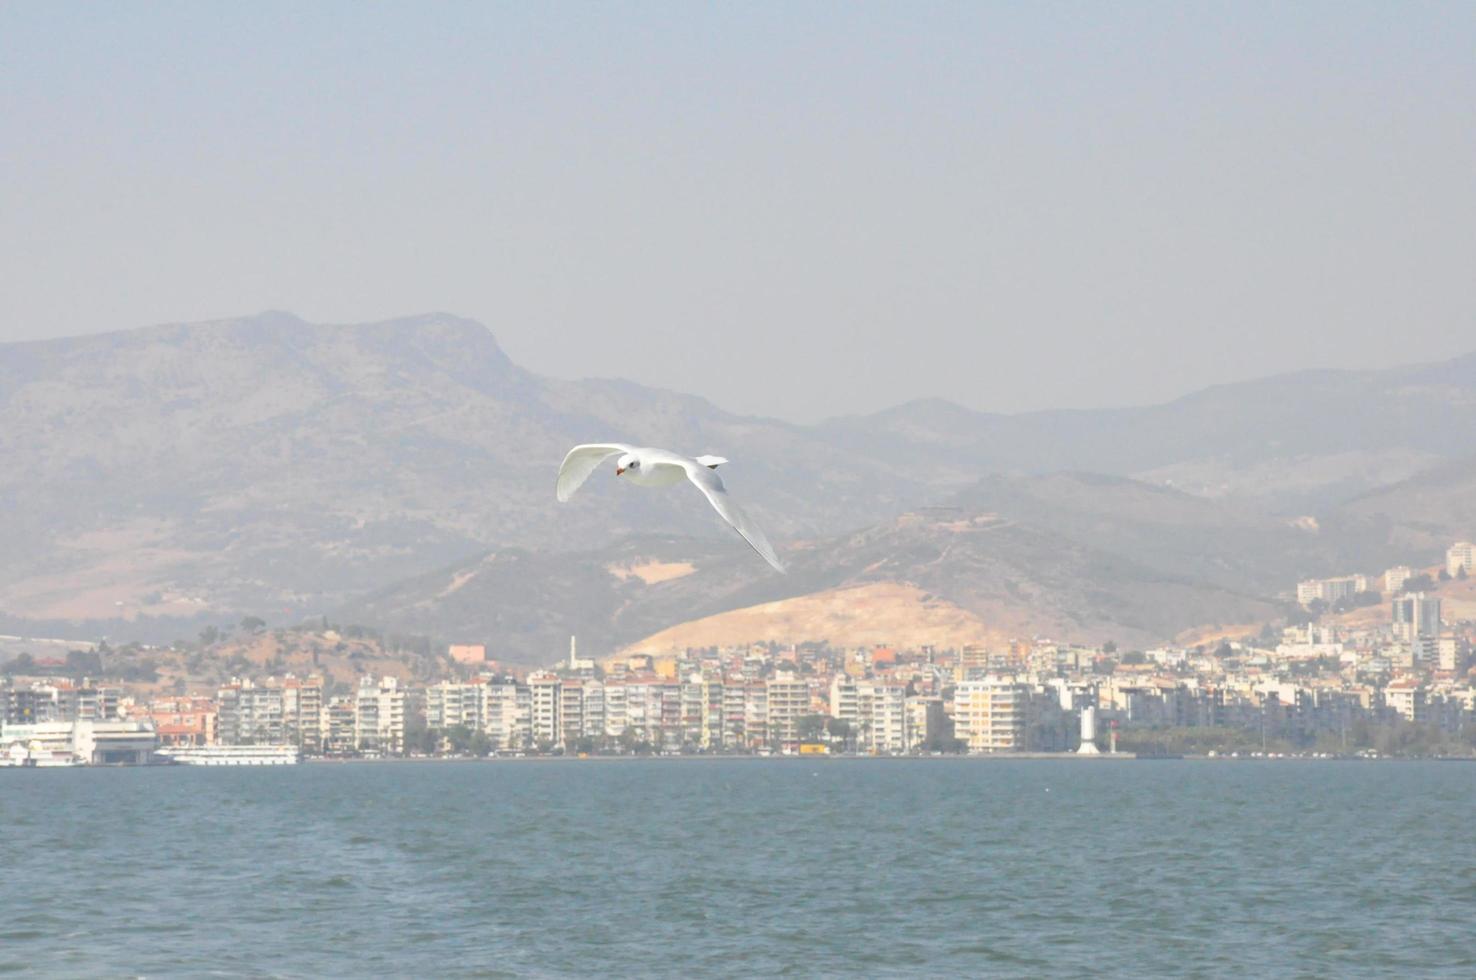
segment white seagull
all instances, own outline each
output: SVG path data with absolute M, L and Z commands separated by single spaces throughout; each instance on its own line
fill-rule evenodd
M 641 486 L 668 486 L 687 479 L 701 490 L 714 508 L 772 567 L 781 572 L 785 570 L 764 534 L 729 497 L 722 481 L 714 470 L 727 459 L 707 455 L 691 458 L 667 450 L 616 443 L 578 445 L 569 451 L 560 467 L 557 482 L 557 500 L 566 502 L 604 460 L 617 455 L 615 475 Z

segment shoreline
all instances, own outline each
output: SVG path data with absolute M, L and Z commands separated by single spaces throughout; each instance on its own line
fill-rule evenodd
M 749 756 L 742 755 L 638 756 L 591 756 L 584 758 L 560 756 L 532 756 L 520 758 L 444 758 L 440 757 L 363 759 L 359 758 L 306 758 L 292 765 L 195 765 L 165 762 L 155 762 L 137 765 L 0 766 L 0 772 L 10 770 L 191 769 L 283 769 L 299 765 L 320 766 L 343 765 L 352 766 L 426 764 L 460 765 L 515 764 L 633 763 L 648 762 L 703 764 L 719 762 L 770 763 L 861 763 L 884 762 L 940 763 L 953 762 L 976 763 L 999 763 L 1022 762 L 1045 763 L 1078 760 L 1125 762 L 1272 763 L 1476 763 L 1476 756 L 1362 757 L 1358 756 L 1257 758 L 1198 755 L 1170 756 L 1139 756 L 1127 753 L 1080 756 L 1074 753 L 1001 753 L 988 755 L 926 756 Z
M 429 763 L 458 764 L 524 763 L 626 763 L 646 761 L 697 763 L 728 761 L 760 763 L 851 762 L 1021 762 L 1112 761 L 1162 762 L 1171 761 L 1243 763 L 1450 762 L 1476 762 L 1476 757 L 1366 757 L 1356 756 L 1259 758 L 1198 755 L 1137 755 L 1130 753 L 1080 755 L 1074 753 L 1005 753 L 970 755 L 920 756 L 809 755 L 803 756 L 709 755 L 620 755 L 579 757 L 575 756 L 535 756 L 504 758 L 452 758 L 440 757 L 361 759 L 349 758 L 304 758 L 301 765 L 411 764 Z
M 1119 761 L 1178 758 L 1165 756 L 1140 757 L 1130 753 L 1079 755 L 1073 752 L 1063 753 L 1022 752 L 967 755 L 777 755 L 767 756 L 742 754 L 640 755 L 537 755 L 518 757 L 392 757 L 372 759 L 360 758 L 304 757 L 300 764 L 449 763 L 531 763 L 636 762 L 641 761 L 688 762 L 742 761 L 747 762 L 888 761 L 931 762 L 948 761 L 1060 761 L 1071 760 L 1094 761 L 1108 760 Z

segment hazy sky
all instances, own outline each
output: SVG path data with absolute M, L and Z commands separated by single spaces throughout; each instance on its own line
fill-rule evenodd
M 1476 347 L 1476 4 L 818 4 L 251 4 L 4 4 L 0 15 L 0 339 L 37 338 L 286 308 L 313 320 L 349 322 L 441 308 L 485 321 L 519 363 L 558 376 L 614 375 L 704 394 L 730 409 L 808 420 L 934 394 L 993 411 L 1151 402 L 1212 383 L 1305 366 L 1366 366 L 1440 358 Z

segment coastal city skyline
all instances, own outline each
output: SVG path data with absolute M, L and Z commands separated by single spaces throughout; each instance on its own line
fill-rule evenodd
M 169 761 L 251 764 L 337 757 L 757 754 L 766 755 L 1079 754 L 1099 721 L 1145 754 L 1414 754 L 1470 751 L 1476 738 L 1476 684 L 1471 675 L 1476 595 L 1464 590 L 1447 617 L 1438 590 L 1445 583 L 1464 584 L 1476 569 L 1476 546 L 1463 540 L 1448 547 L 1444 564 L 1427 570 L 1395 565 L 1378 576 L 1357 574 L 1299 582 L 1287 595 L 1304 614 L 1248 638 L 1135 651 L 1019 639 L 1004 647 L 970 646 L 952 651 L 902 645 L 847 650 L 812 641 L 786 647 L 772 642 L 672 654 L 632 653 L 601 663 L 579 656 L 572 638 L 567 659 L 548 667 L 499 668 L 483 643 L 451 644 L 444 653 L 461 676 L 421 682 L 360 674 L 356 689 L 342 693 L 321 674 L 252 672 L 206 692 L 145 695 L 97 682 L 48 679 L 34 657 L 0 689 L 0 760 L 13 765 Z M 1389 623 L 1337 622 L 1337 615 L 1387 606 Z

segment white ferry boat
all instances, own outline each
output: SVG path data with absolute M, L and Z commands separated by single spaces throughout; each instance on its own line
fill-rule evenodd
M 216 745 L 195 747 L 174 747 L 157 750 L 156 757 L 161 762 L 185 765 L 226 766 L 257 766 L 298 764 L 301 760 L 299 747 L 290 745 Z

